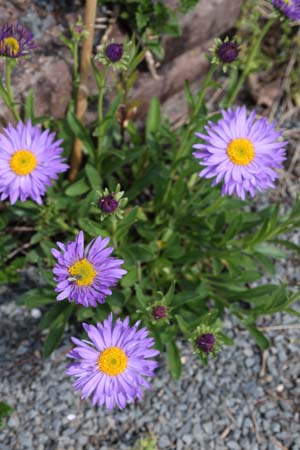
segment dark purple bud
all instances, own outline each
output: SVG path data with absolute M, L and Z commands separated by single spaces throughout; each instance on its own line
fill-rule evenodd
M 215 337 L 214 335 L 210 333 L 205 333 L 207 334 L 203 334 L 197 337 L 196 342 L 197 347 L 203 351 L 203 352 L 208 353 L 212 352 L 215 342 Z
M 83 27 L 79 25 L 75 25 L 74 28 L 73 28 L 76 33 L 81 34 L 83 31 Z
M 106 47 L 105 52 L 106 56 L 110 61 L 114 63 L 120 61 L 123 55 L 123 44 L 111 43 Z
M 152 310 L 152 314 L 154 318 L 154 319 L 158 320 L 162 319 L 166 317 L 168 313 L 168 309 L 167 307 L 162 305 L 157 305 L 159 306 L 155 306 Z
M 225 42 L 220 45 L 220 46 L 217 51 L 217 54 L 220 60 L 224 63 L 231 63 L 236 60 L 239 52 L 239 49 L 237 44 L 233 42 Z
M 115 211 L 118 207 L 118 201 L 115 199 L 113 194 L 112 193 L 108 195 L 101 198 L 99 202 L 99 206 L 103 213 L 111 213 Z

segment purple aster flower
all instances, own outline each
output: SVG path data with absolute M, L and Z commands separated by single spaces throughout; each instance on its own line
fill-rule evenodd
M 0 29 L 0 56 L 3 56 L 12 58 L 16 58 L 30 55 L 31 50 L 37 47 L 34 45 L 32 33 L 25 28 L 18 24 L 14 25 L 10 24 L 4 24 Z
M 217 51 L 217 55 L 220 61 L 224 63 L 230 63 L 234 62 L 237 58 L 239 52 L 239 48 L 237 44 L 234 42 L 229 42 L 231 41 L 227 42 L 223 42 L 218 48 Z
M 114 197 L 113 193 L 104 196 L 100 199 L 99 204 L 101 211 L 108 214 L 113 212 L 117 209 L 119 204 L 117 200 Z
M 205 333 L 197 337 L 196 342 L 197 347 L 203 351 L 203 352 L 208 353 L 212 352 L 214 347 L 215 341 L 215 337 L 213 334 L 209 333 Z
M 87 398 L 93 393 L 92 404 L 101 406 L 105 404 L 107 408 L 113 409 L 115 405 L 122 409 L 129 403 L 133 403 L 136 398 L 140 400 L 143 395 L 143 388 L 150 388 L 150 383 L 143 377 L 153 377 L 157 364 L 156 360 L 147 359 L 158 355 L 159 351 L 153 348 L 154 340 L 148 337 L 148 330 L 144 328 L 138 329 L 140 321 L 130 328 L 128 316 L 123 322 L 120 318 L 113 325 L 113 318 L 111 313 L 102 325 L 98 322 L 97 326 L 82 324 L 90 340 L 80 340 L 73 337 L 72 340 L 76 346 L 67 356 L 77 360 L 68 367 L 66 373 L 77 378 L 73 386 L 77 390 L 81 390 L 83 398 Z
M 0 135 L 0 186 L 1 200 L 8 198 L 11 204 L 14 204 L 19 198 L 23 203 L 28 197 L 39 204 L 42 204 L 41 196 L 45 194 L 47 186 L 51 186 L 52 180 L 58 178 L 58 173 L 66 171 L 69 167 L 61 156 L 63 149 L 60 145 L 63 140 L 55 140 L 56 135 L 48 130 L 42 131 L 39 126 L 33 126 L 29 120 L 26 124 L 19 122 L 16 128 L 10 124 Z
M 75 240 L 69 242 L 65 245 L 60 242 L 56 243 L 61 250 L 51 249 L 53 256 L 58 260 L 53 270 L 57 284 L 55 291 L 60 293 L 57 297 L 58 301 L 68 298 L 69 302 L 73 301 L 86 307 L 92 306 L 96 307 L 97 303 L 104 303 L 105 297 L 112 294 L 111 287 L 115 285 L 117 281 L 128 272 L 120 267 L 124 261 L 110 256 L 114 249 L 106 246 L 109 242 L 109 238 L 104 239 L 100 236 L 92 240 L 86 248 L 84 248 L 84 234 L 81 230 Z
M 158 305 L 154 307 L 153 307 L 152 311 L 152 315 L 154 318 L 154 319 L 158 320 L 162 319 L 166 317 L 168 313 L 168 309 L 166 306 L 162 305 Z
M 273 6 L 277 9 L 284 15 L 288 18 L 293 21 L 296 21 L 300 20 L 300 0 L 272 0 L 272 2 Z
M 123 55 L 123 44 L 111 43 L 105 48 L 105 54 L 108 59 L 112 62 L 114 63 L 120 61 Z
M 275 123 L 268 123 L 266 118 L 257 119 L 254 111 L 247 117 L 246 107 L 240 107 L 235 110 L 231 109 L 222 112 L 223 118 L 217 123 L 210 122 L 205 128 L 207 134 L 197 133 L 195 134 L 205 142 L 193 146 L 197 151 L 193 153 L 202 166 L 206 166 L 198 175 L 207 178 L 215 177 L 213 186 L 223 180 L 222 195 L 231 195 L 235 193 L 244 200 L 247 192 L 253 197 L 256 191 L 262 191 L 268 188 L 273 188 L 278 175 L 274 169 L 283 167 L 282 163 L 285 159 L 285 147 L 288 142 L 279 142 L 278 138 L 283 134 L 275 129 Z

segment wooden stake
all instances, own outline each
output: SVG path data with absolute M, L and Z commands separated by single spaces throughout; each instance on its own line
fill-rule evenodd
M 80 84 L 79 84 L 76 102 L 76 117 L 83 123 L 88 104 L 87 98 L 88 96 L 88 88 L 87 83 L 90 66 L 94 36 L 94 27 L 96 16 L 97 0 L 86 0 L 84 24 L 84 28 L 88 31 L 88 35 L 83 42 L 83 43 L 80 61 Z M 76 179 L 82 160 L 82 142 L 76 137 L 71 156 L 69 178 L 70 182 Z

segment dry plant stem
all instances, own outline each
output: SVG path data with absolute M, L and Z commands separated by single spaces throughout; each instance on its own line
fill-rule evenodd
M 80 83 L 78 88 L 76 104 L 76 115 L 79 120 L 83 122 L 88 103 L 87 99 L 88 95 L 88 91 L 87 82 L 91 59 L 94 35 L 94 25 L 96 17 L 97 0 L 86 0 L 85 12 L 84 27 L 88 32 L 88 35 L 83 42 L 82 51 L 80 61 Z M 82 143 L 77 137 L 75 140 L 70 163 L 71 167 L 69 175 L 69 180 L 73 182 L 76 178 L 82 161 Z

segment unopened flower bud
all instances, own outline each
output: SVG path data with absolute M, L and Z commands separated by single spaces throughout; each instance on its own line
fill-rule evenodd
M 217 50 L 217 54 L 220 61 L 224 63 L 231 63 L 235 61 L 236 60 L 239 53 L 239 49 L 238 45 L 234 42 L 223 42 L 219 47 Z
M 113 63 L 120 61 L 123 55 L 123 44 L 112 43 L 106 46 L 105 53 L 106 57 Z
M 152 310 L 152 315 L 154 318 L 154 319 L 158 320 L 162 319 L 166 317 L 168 313 L 168 309 L 166 306 L 162 305 L 156 305 Z
M 99 204 L 99 206 L 102 212 L 105 213 L 112 213 L 117 209 L 119 204 L 117 200 L 115 199 L 113 194 L 112 193 L 105 196 L 104 196 L 100 199 Z
M 212 352 L 214 347 L 215 341 L 215 337 L 213 334 L 209 333 L 205 333 L 197 337 L 196 342 L 197 347 L 203 351 L 204 353 L 208 353 Z

